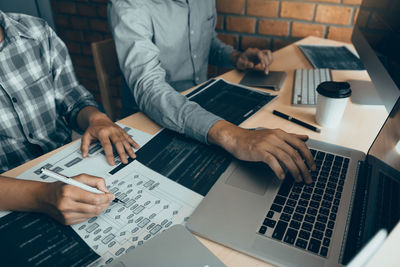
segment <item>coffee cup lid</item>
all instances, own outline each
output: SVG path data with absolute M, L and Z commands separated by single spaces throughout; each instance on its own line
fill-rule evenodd
M 326 97 L 335 98 L 345 98 L 350 96 L 351 94 L 350 84 L 346 82 L 340 82 L 328 81 L 326 82 L 322 82 L 322 83 L 318 85 L 317 90 L 318 93 Z

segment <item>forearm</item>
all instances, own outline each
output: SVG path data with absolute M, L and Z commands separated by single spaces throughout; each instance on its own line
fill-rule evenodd
M 25 211 L 34 211 L 38 212 L 42 211 L 42 204 L 41 197 L 46 197 L 46 191 L 47 183 L 45 183 L 34 181 L 24 180 L 0 176 L 0 210 Z
M 237 62 L 239 57 L 241 53 L 242 52 L 237 51 L 233 51 L 230 56 L 230 59 L 232 66 L 236 67 Z
M 92 123 L 99 119 L 108 119 L 108 117 L 103 113 L 99 111 L 96 107 L 92 106 L 87 106 L 80 110 L 76 118 L 76 123 L 80 130 L 85 131 L 89 126 Z
M 134 89 L 134 96 L 139 105 L 140 109 L 147 115 L 160 125 L 167 128 L 184 134 L 201 142 L 206 143 L 207 141 L 207 134 L 211 126 L 221 118 L 205 110 L 198 104 L 189 100 L 177 92 L 164 81 L 160 82 L 157 84 L 151 83 L 151 79 L 147 79 L 144 83 Z
M 234 48 L 231 46 L 226 44 L 219 40 L 215 32 L 213 34 L 213 38 L 211 42 L 210 52 L 209 57 L 209 62 L 214 65 L 224 67 L 233 67 L 235 66 L 234 61 L 232 61 L 231 55 L 236 52 Z

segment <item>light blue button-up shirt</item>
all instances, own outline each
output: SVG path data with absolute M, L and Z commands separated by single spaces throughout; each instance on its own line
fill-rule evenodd
M 123 89 L 122 108 L 129 107 L 132 113 L 137 107 L 159 124 L 165 127 L 179 132 L 203 142 L 207 142 L 207 134 L 212 125 L 222 119 L 208 112 L 195 103 L 187 100 L 180 92 L 203 82 L 207 79 L 207 73 L 208 63 L 221 66 L 230 66 L 230 56 L 233 51 L 232 47 L 223 43 L 217 38 L 215 30 L 216 20 L 216 13 L 215 0 L 111 0 L 109 6 L 109 22 L 116 45 L 120 66 L 126 81 L 125 86 L 129 94 Z

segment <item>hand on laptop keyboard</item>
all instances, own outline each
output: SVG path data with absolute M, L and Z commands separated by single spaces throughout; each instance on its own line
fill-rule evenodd
M 241 160 L 257 162 L 263 162 L 269 165 L 274 172 L 280 179 L 284 179 L 285 173 L 282 166 L 290 172 L 296 182 L 304 181 L 311 184 L 312 180 L 309 170 L 315 171 L 316 167 L 311 153 L 304 142 L 309 138 L 305 135 L 299 135 L 288 133 L 280 129 L 272 129 L 250 130 L 237 127 L 225 121 L 219 121 L 210 129 L 209 136 L 210 143 L 218 144 L 236 157 Z
M 311 152 L 314 157 L 316 165 L 316 170 L 312 171 L 313 182 L 311 184 L 295 183 L 291 177 L 287 177 L 281 185 L 270 208 L 266 213 L 258 232 L 260 234 L 296 247 L 316 254 L 323 257 L 327 257 L 330 247 L 342 195 L 343 188 L 350 159 L 337 155 L 311 149 Z

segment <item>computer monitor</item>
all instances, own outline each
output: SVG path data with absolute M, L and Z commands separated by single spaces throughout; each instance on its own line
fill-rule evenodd
M 381 101 L 385 106 L 387 111 L 390 112 L 400 94 L 400 53 L 399 49 L 400 45 L 400 0 L 363 0 L 359 10 L 358 18 L 355 24 L 352 36 L 352 41 L 359 55 L 367 70 L 376 89 L 376 93 L 378 94 Z

